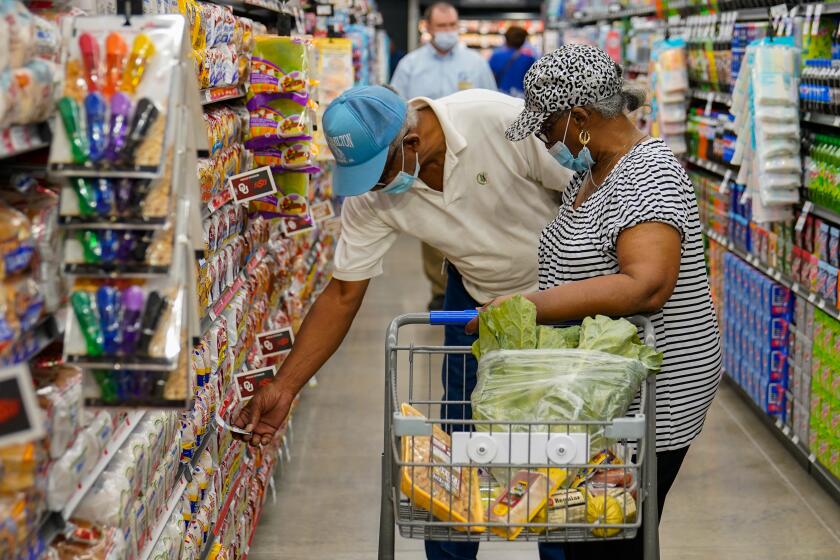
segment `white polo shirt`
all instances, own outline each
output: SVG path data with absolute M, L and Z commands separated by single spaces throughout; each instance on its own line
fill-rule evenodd
M 474 299 L 484 304 L 497 296 L 536 290 L 538 285 L 537 248 L 541 230 L 557 216 L 560 195 L 572 177 L 571 172 L 559 165 L 535 136 L 516 143 L 507 141 L 503 133 L 523 109 L 523 101 L 493 91 L 472 89 L 438 99 L 417 98 L 409 102 L 416 108 L 431 107 L 440 122 L 447 143 L 443 179 L 443 192 L 437 192 L 418 180 L 408 192 L 396 195 L 372 192 L 345 199 L 342 211 L 342 234 L 336 249 L 334 278 L 346 281 L 362 281 L 382 274 L 384 256 L 401 232 L 409 234 L 440 250 L 462 275 L 465 288 Z

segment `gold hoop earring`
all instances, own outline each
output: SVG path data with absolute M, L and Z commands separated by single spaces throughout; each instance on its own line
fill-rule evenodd
M 582 146 L 586 147 L 589 142 L 590 142 L 591 138 L 590 132 L 586 130 L 582 130 L 579 134 L 579 140 Z

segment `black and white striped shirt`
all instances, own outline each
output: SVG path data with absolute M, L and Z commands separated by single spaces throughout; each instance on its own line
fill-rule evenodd
M 697 203 L 690 179 L 670 149 L 660 139 L 650 139 L 635 146 L 618 162 L 602 185 L 576 211 L 572 206 L 587 174 L 579 174 L 565 191 L 559 214 L 542 232 L 539 247 L 539 270 L 540 290 L 561 284 L 620 272 L 615 248 L 618 237 L 623 230 L 645 222 L 660 222 L 674 226 L 682 235 L 682 256 L 678 280 L 672 296 L 662 310 L 652 316 L 657 338 L 657 348 L 664 353 L 663 368 L 657 375 L 657 451 L 680 449 L 690 444 L 700 433 L 708 409 L 715 395 L 721 372 L 720 338 L 708 284 Z

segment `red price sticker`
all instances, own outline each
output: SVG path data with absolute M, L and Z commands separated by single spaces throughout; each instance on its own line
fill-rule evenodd
M 242 204 L 254 199 L 263 197 L 276 192 L 277 190 L 270 167 L 266 166 L 232 176 L 228 180 L 233 197 L 236 202 Z
M 292 327 L 288 327 L 278 330 L 257 334 L 257 340 L 261 356 L 266 357 L 274 356 L 291 350 L 294 342 L 294 335 Z
M 274 378 L 276 374 L 276 370 L 274 366 L 247 371 L 235 375 L 234 380 L 237 396 L 241 402 L 245 402 L 251 399 L 259 388 L 271 382 Z

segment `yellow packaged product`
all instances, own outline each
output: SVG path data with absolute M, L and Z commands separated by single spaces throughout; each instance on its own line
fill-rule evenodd
M 488 514 L 489 521 L 511 525 L 530 523 L 540 512 L 544 510 L 549 497 L 557 491 L 566 478 L 566 472 L 562 469 L 534 469 L 532 470 L 521 470 L 515 473 L 504 492 L 500 495 L 492 505 Z M 525 527 L 514 527 L 492 527 L 490 531 L 509 540 L 515 540 Z
M 437 426 L 433 426 L 433 436 L 405 436 L 401 438 L 402 458 L 403 463 L 440 463 L 440 466 L 430 467 L 407 466 L 401 469 L 401 490 L 415 506 L 428 510 L 440 521 L 477 524 L 468 528 L 473 532 L 483 532 L 486 528 L 480 525 L 485 521 L 485 512 L 482 504 L 477 469 L 473 468 L 451 467 L 451 437 Z M 406 403 L 401 405 L 402 415 L 423 417 L 421 413 Z M 467 531 L 467 527 L 458 527 L 457 530 Z
M 630 492 L 622 488 L 605 489 L 601 488 L 595 489 L 590 488 L 582 491 L 588 498 L 586 506 L 586 522 L 592 524 L 617 524 L 632 523 L 636 516 L 636 503 Z M 593 528 L 592 532 L 593 536 L 605 538 L 614 536 L 621 532 L 621 528 Z
M 539 511 L 532 521 L 536 523 L 547 523 L 552 526 L 559 526 L 572 523 L 586 523 L 586 500 L 584 494 L 576 489 L 560 489 L 552 494 L 552 496 L 548 499 L 545 507 Z M 547 530 L 544 528 L 533 528 L 532 531 L 536 533 L 542 533 Z

